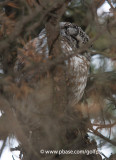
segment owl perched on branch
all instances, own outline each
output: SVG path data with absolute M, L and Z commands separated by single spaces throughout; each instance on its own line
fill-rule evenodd
M 78 49 L 82 47 L 89 41 L 89 37 L 86 34 L 81 28 L 74 24 L 67 22 L 60 22 L 60 38 L 62 54 L 65 55 L 70 55 L 74 54 L 76 55 L 72 57 L 67 60 L 65 60 L 65 64 L 67 67 L 67 73 L 69 81 L 69 87 L 70 93 L 69 98 L 73 97 L 72 100 L 72 104 L 74 105 L 78 103 L 78 102 L 82 97 L 86 86 L 88 74 L 88 71 L 90 63 L 90 54 L 86 52 L 82 54 L 78 54 Z M 18 71 L 24 70 L 24 68 L 30 66 L 29 63 L 30 62 L 37 62 L 41 61 L 41 57 L 43 61 L 49 58 L 49 51 L 47 41 L 46 31 L 44 28 L 40 33 L 38 37 L 30 41 L 24 48 L 24 56 L 23 54 L 19 54 L 18 57 L 17 62 L 16 60 L 15 70 Z M 26 79 L 30 80 L 33 73 L 31 73 L 27 76 L 28 78 Z M 77 51 L 77 55 L 76 53 Z

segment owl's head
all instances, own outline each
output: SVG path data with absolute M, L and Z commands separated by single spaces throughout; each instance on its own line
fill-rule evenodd
M 74 24 L 67 22 L 60 22 L 61 34 L 63 36 L 70 40 L 70 41 L 75 43 L 77 48 L 81 47 L 82 46 L 88 42 L 89 41 L 89 37 L 88 36 L 81 28 L 82 27 L 80 27 L 75 24 Z
M 74 24 L 67 22 L 60 22 L 60 24 L 61 36 L 66 38 L 69 42 L 70 45 L 75 48 L 79 48 L 86 44 L 89 40 L 89 36 L 80 28 L 82 27 L 80 27 L 75 24 Z M 84 51 L 83 56 L 87 58 L 88 62 L 89 61 L 91 60 L 91 56 L 90 53 L 86 52 L 85 52 Z

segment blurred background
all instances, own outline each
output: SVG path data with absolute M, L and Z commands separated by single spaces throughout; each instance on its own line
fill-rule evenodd
M 67 4 L 68 6 L 60 21 L 64 21 L 74 23 L 82 27 L 83 30 L 89 35 L 90 39 L 94 39 L 98 34 L 99 36 L 93 43 L 92 48 L 88 50 L 92 54 L 91 65 L 89 72 L 88 81 L 86 89 L 82 103 L 86 101 L 88 105 L 88 112 L 91 123 L 93 130 L 89 129 L 87 132 L 91 140 L 95 139 L 97 143 L 97 148 L 101 153 L 103 159 L 111 157 L 111 154 L 116 154 L 116 145 L 111 143 L 116 141 L 116 90 L 116 20 L 116 0 L 73 0 Z M 0 70 L 1 80 L 0 84 L 1 88 L 1 94 L 4 89 L 4 85 L 8 84 L 11 85 L 11 82 L 9 82 L 10 77 L 12 74 L 17 55 L 17 48 L 21 48 L 30 40 L 37 36 L 44 27 L 46 19 L 42 19 L 42 11 L 32 20 L 27 20 L 27 23 L 23 26 L 23 30 L 18 34 L 16 36 L 16 40 L 12 42 L 8 52 L 5 51 L 4 54 L 0 54 Z M 15 0 L 9 1 L 0 0 L 0 40 L 2 41 L 8 38 L 11 33 L 13 32 L 15 24 L 18 24 L 22 17 L 32 13 L 36 7 L 36 5 L 41 5 L 41 0 L 40 2 L 32 0 L 22 1 L 20 2 Z M 20 151 L 11 151 L 11 148 L 17 147 L 19 143 L 15 136 L 6 133 L 5 139 L 1 133 L 0 136 L 3 137 L 0 141 L 0 160 L 19 160 Z M 10 88 L 5 88 L 5 95 L 10 94 L 9 90 L 15 90 L 14 86 Z M 84 116 L 86 117 L 86 111 L 85 106 L 82 106 L 82 111 Z M 5 111 L 1 109 L 1 122 L 2 120 L 2 116 Z M 27 92 L 27 87 L 23 92 L 23 93 Z M 107 139 L 103 138 L 107 136 Z M 3 49 L 1 53 L 4 51 Z M 99 136 L 98 131 L 100 134 Z M 100 136 L 103 135 L 104 137 Z

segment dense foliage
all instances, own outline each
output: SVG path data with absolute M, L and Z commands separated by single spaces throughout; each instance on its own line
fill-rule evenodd
M 20 152 L 19 158 L 24 160 L 51 159 L 70 159 L 79 160 L 83 159 L 88 160 L 110 159 L 111 160 L 116 159 L 115 151 L 116 141 L 116 127 L 115 129 L 116 122 L 116 39 L 116 1 L 114 0 L 65 0 L 51 2 L 51 0 L 20 0 L 22 1 L 14 0 L 0 0 L 0 81 L 0 109 L 1 113 L 0 120 L 0 139 L 3 143 L 0 152 L 0 158 L 8 139 L 16 138 L 19 144 L 15 149 L 11 147 L 11 151 L 19 150 Z M 54 60 L 50 54 L 49 61 L 40 58 L 39 56 L 37 60 L 33 55 L 33 52 L 28 53 L 29 56 L 27 68 L 19 73 L 15 72 L 14 67 L 18 56 L 23 54 L 26 56 L 26 52 L 22 51 L 26 43 L 27 43 L 39 34 L 42 28 L 46 26 L 49 28 L 48 32 L 52 36 L 48 36 L 48 43 L 53 40 L 55 40 L 59 32 L 57 25 L 61 21 L 65 21 L 74 23 L 82 27 L 91 39 L 87 49 L 92 55 L 91 64 L 88 76 L 88 83 L 83 97 L 79 104 L 73 108 L 67 108 L 66 97 L 67 93 L 65 88 L 64 71 L 60 68 L 54 70 L 53 68 L 61 65 L 65 59 L 65 57 L 60 61 L 57 56 L 60 49 L 58 43 L 55 46 L 53 51 L 57 54 Z M 84 154 L 74 155 L 60 155 L 56 154 L 42 155 L 40 152 L 41 149 L 56 150 L 91 150 L 95 149 L 100 151 L 102 147 L 107 147 L 113 154 L 108 158 L 101 152 L 98 154 L 92 154 L 88 155 Z M 23 73 L 29 74 L 34 71 L 38 76 L 39 73 L 39 81 L 38 77 L 30 82 L 25 81 L 24 77 L 19 81 L 16 79 Z M 98 14 L 100 7 L 106 3 L 109 4 L 110 8 L 109 12 L 102 12 Z M 62 77 L 62 85 L 58 84 L 59 77 Z M 54 91 L 54 95 L 50 95 L 52 88 Z M 53 27 L 56 34 L 52 32 Z M 48 78 L 45 78 L 47 74 Z

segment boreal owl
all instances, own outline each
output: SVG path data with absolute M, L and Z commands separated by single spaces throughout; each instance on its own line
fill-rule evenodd
M 65 55 L 69 55 L 73 54 L 77 52 L 77 54 L 76 54 L 68 60 L 65 61 L 65 65 L 67 65 L 68 75 L 69 81 L 71 85 L 69 85 L 70 89 L 70 93 L 69 97 L 73 97 L 71 102 L 73 105 L 77 104 L 82 97 L 86 86 L 88 74 L 88 71 L 90 63 L 90 54 L 86 52 L 83 54 L 78 54 L 78 49 L 82 47 L 89 41 L 89 37 L 88 36 L 80 27 L 75 24 L 74 24 L 67 22 L 60 22 L 60 36 L 62 53 Z M 49 56 L 49 52 L 47 42 L 46 30 L 44 29 L 43 29 L 37 38 L 33 39 L 26 44 L 24 48 L 25 54 L 23 55 L 18 55 L 18 58 L 16 62 L 15 69 L 17 71 L 23 70 L 23 68 L 27 65 L 28 67 L 28 62 L 26 62 L 25 58 L 27 58 L 29 62 L 31 57 L 32 58 L 33 56 L 33 60 L 37 61 L 38 58 L 39 60 L 42 55 L 46 60 Z M 31 73 L 29 77 L 28 75 L 28 79 L 31 79 Z

